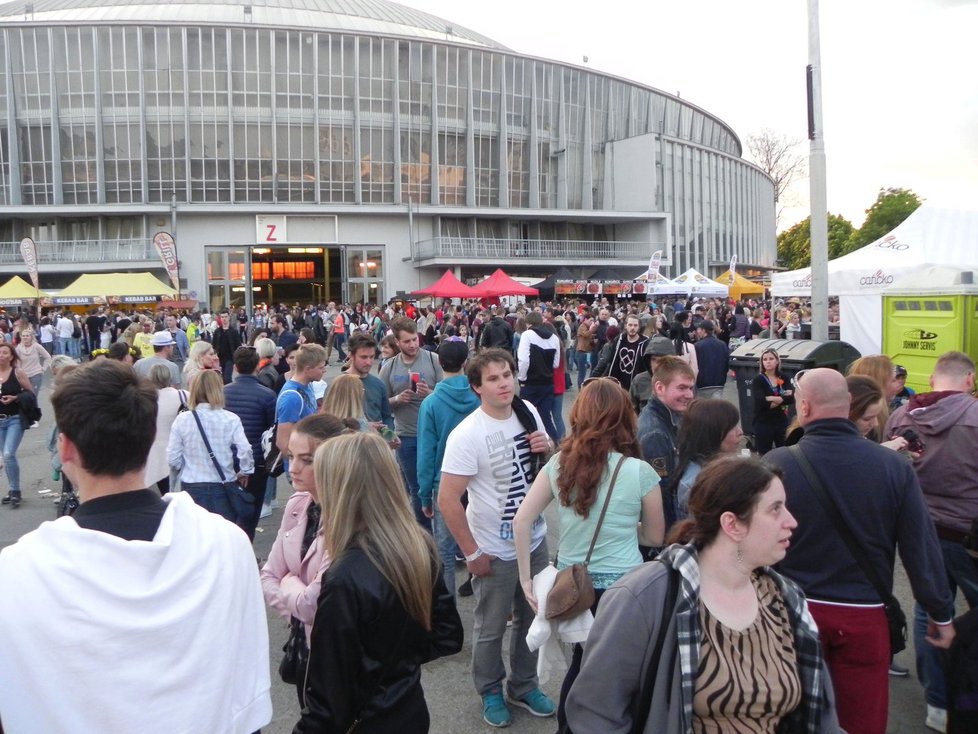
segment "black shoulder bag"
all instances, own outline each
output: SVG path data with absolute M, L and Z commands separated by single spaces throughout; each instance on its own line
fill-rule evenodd
M 836 505 L 817 476 L 812 466 L 799 445 L 789 446 L 789 451 L 806 477 L 816 497 L 828 516 L 833 525 L 866 577 L 874 588 L 883 603 L 888 625 L 892 656 L 906 649 L 907 631 L 906 617 L 897 600 L 885 586 L 868 559 L 867 553 L 858 541 Z

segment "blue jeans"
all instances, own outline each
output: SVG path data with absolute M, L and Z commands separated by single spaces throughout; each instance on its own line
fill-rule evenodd
M 339 363 L 346 361 L 346 354 L 344 353 L 343 346 L 346 340 L 346 334 L 334 333 L 333 346 L 336 350 Z
M 456 594 L 455 579 L 455 564 L 456 542 L 447 527 L 435 496 L 433 500 L 433 508 L 434 516 L 431 520 L 435 542 L 443 565 L 443 578 L 449 592 L 454 598 Z
M 423 515 L 419 495 L 419 485 L 417 471 L 417 436 L 399 436 L 401 444 L 397 451 L 397 456 L 405 481 L 416 519 L 428 532 L 432 531 L 431 520 Z
M 196 504 L 211 512 L 219 515 L 236 524 L 239 516 L 237 509 L 232 505 L 224 484 L 218 482 L 210 483 L 206 482 L 198 483 L 191 483 L 183 482 L 182 487 L 192 498 Z
M 19 415 L 16 414 L 0 421 L 0 445 L 2 449 L 5 471 L 9 486 L 9 492 L 14 495 L 20 495 L 20 471 L 16 453 L 24 434 Z
M 580 390 L 584 381 L 587 377 L 589 354 L 588 352 L 577 351 L 576 355 L 577 375 L 577 388 Z
M 546 432 L 552 440 L 557 441 L 557 432 L 551 415 L 554 398 L 553 385 L 525 385 L 520 388 L 520 397 L 534 405 L 540 415 Z
M 552 419 L 556 433 L 555 442 L 559 442 L 564 437 L 566 430 L 562 415 L 563 394 L 554 394 L 551 411 Z
M 934 648 L 925 641 L 927 626 L 927 615 L 919 604 L 915 604 L 913 629 L 917 672 L 918 677 L 924 687 L 927 704 L 943 709 L 947 708 L 946 688 L 941 660 L 941 651 Z M 956 595 L 957 588 L 961 590 L 970 609 L 978 608 L 978 563 L 970 557 L 962 544 L 946 540 L 939 539 L 946 571 L 952 595 Z

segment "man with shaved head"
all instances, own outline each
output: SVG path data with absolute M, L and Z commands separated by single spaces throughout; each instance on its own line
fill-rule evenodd
M 782 447 L 767 454 L 764 460 L 784 471 L 787 505 L 799 522 L 779 570 L 803 588 L 816 623 L 836 693 L 839 724 L 846 731 L 867 734 L 885 734 L 888 708 L 888 669 L 891 656 L 890 638 L 881 596 L 863 571 L 810 482 L 795 451 L 800 451 L 849 529 L 886 590 L 892 590 L 895 550 L 899 551 L 916 600 L 929 616 L 928 642 L 939 647 L 949 646 L 954 634 L 951 622 L 954 610 L 937 536 L 928 516 L 920 486 L 909 462 L 897 453 L 862 437 L 848 417 L 850 400 L 845 377 L 830 368 L 800 371 L 792 381 L 799 421 L 805 434 L 796 447 Z

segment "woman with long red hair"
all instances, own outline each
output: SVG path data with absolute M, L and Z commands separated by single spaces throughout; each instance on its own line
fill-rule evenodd
M 596 610 L 602 593 L 626 573 L 642 563 L 639 545 L 658 546 L 662 544 L 665 527 L 658 476 L 649 464 L 640 458 L 636 416 L 627 393 L 613 377 L 588 379 L 571 409 L 570 434 L 536 478 L 514 519 L 514 534 L 521 585 L 531 606 L 537 608 L 530 573 L 530 542 L 531 528 L 549 504 L 556 499 L 559 530 L 557 568 L 562 569 L 585 560 L 601 511 L 609 492 L 611 496 L 604 520 L 600 527 L 588 568 L 597 594 L 592 611 Z M 574 646 L 573 658 L 562 687 L 557 722 L 564 727 L 564 701 L 580 667 L 583 649 L 579 644 Z M 612 488 L 611 481 L 617 467 L 619 472 Z

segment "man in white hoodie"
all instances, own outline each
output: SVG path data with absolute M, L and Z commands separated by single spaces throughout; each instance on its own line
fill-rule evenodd
M 52 396 L 63 472 L 77 489 L 81 504 L 74 515 L 45 523 L 0 553 L 0 723 L 5 734 L 34 734 L 40 732 L 169 734 L 173 732 L 249 734 L 271 720 L 267 624 L 257 568 L 247 536 L 233 524 L 195 505 L 185 492 L 162 497 L 143 485 L 143 469 L 155 432 L 157 397 L 155 387 L 137 377 L 131 367 L 109 360 L 96 360 L 65 375 Z M 122 446 L 128 451 L 105 451 L 106 446 Z

